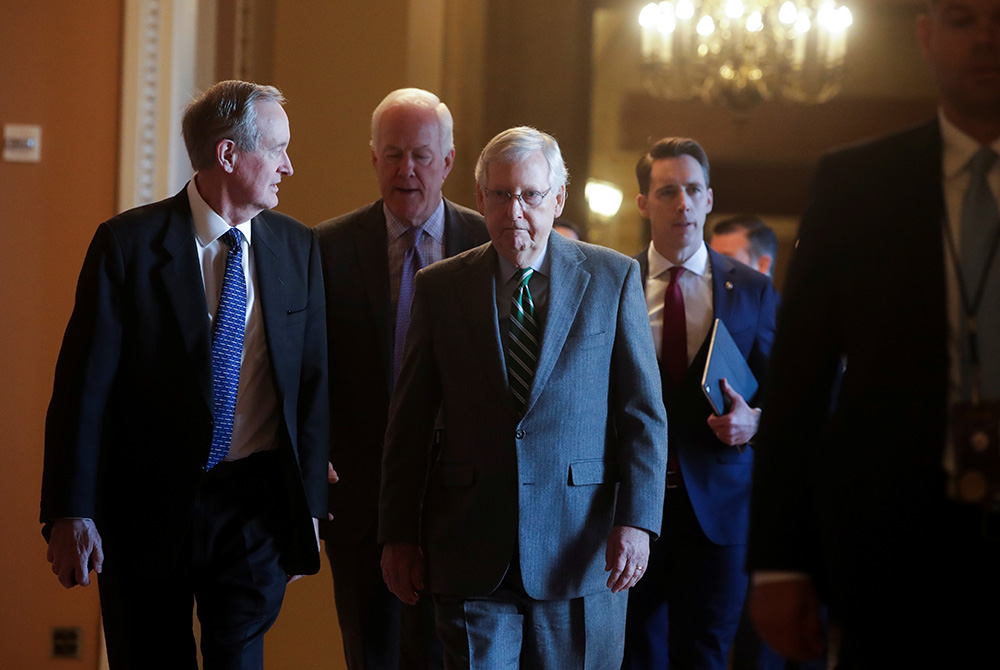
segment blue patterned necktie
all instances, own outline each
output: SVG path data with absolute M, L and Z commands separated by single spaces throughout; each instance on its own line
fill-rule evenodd
M 533 272 L 532 267 L 521 270 L 512 299 L 509 324 L 509 334 L 507 355 L 508 383 L 519 412 L 524 412 L 530 392 L 540 349 L 541 331 L 534 305 L 528 286 L 528 282 Z
M 404 234 L 410 236 L 412 242 L 405 252 L 400 280 L 395 327 L 393 380 L 398 378 L 401 366 L 403 350 L 410 319 L 410 314 L 414 290 L 414 280 L 416 272 L 423 268 L 423 261 L 419 248 L 419 243 L 424 231 L 422 226 L 409 228 Z
M 214 421 L 213 434 L 209 458 L 204 469 L 209 470 L 228 455 L 231 442 L 241 363 L 241 358 L 246 316 L 247 290 L 242 261 L 242 233 L 233 226 L 221 238 L 229 247 L 219 305 L 214 322 L 212 346 L 213 386 L 213 409 Z

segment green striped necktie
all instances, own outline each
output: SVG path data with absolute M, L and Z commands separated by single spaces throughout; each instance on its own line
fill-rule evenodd
M 523 413 L 530 393 L 540 348 L 541 331 L 534 305 L 528 286 L 528 282 L 533 272 L 531 268 L 522 269 L 512 299 L 510 315 L 507 362 L 509 386 L 519 412 Z

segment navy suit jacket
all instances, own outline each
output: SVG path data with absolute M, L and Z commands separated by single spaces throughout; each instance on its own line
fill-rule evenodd
M 704 344 L 689 368 L 683 383 L 674 389 L 666 378 L 663 383 L 663 396 L 670 423 L 670 447 L 676 451 L 687 492 L 696 516 L 705 534 L 712 542 L 722 545 L 745 544 L 747 536 L 753 451 L 722 444 L 705 423 L 713 411 L 701 391 L 701 380 L 708 349 Z M 714 317 L 723 321 L 758 381 L 763 381 L 775 332 L 776 294 L 768 277 L 709 248 L 708 252 L 712 273 Z M 648 272 L 648 256 L 645 250 L 636 257 L 640 264 L 644 287 Z M 754 405 L 755 398 L 746 398 L 748 404 Z
M 926 521 L 944 501 L 943 445 L 945 441 L 949 365 L 945 254 L 941 224 L 946 210 L 942 191 L 940 130 L 936 121 L 828 155 L 820 161 L 787 278 L 758 444 L 748 562 L 752 569 L 801 571 L 811 575 L 819 586 L 842 592 L 835 598 L 864 607 L 866 594 L 849 592 L 868 582 L 872 556 L 913 551 L 927 542 Z M 830 416 L 831 391 L 843 355 L 848 359 L 835 409 Z
M 329 509 L 334 521 L 321 523 L 321 534 L 326 541 L 344 545 L 376 541 L 378 498 L 381 476 L 382 449 L 392 388 L 395 315 L 392 308 L 385 218 L 382 199 L 355 211 L 320 224 L 316 227 L 325 279 L 328 324 L 331 434 L 330 458 L 341 480 L 329 488 Z M 445 256 L 449 257 L 489 241 L 482 215 L 445 200 Z
M 614 251 L 550 235 L 548 245 L 551 262 L 547 311 L 534 381 L 523 416 L 516 409 L 509 390 L 495 295 L 498 254 L 489 243 L 419 272 L 403 366 L 392 401 L 383 462 L 379 541 L 422 543 L 425 560 L 424 583 L 431 593 L 468 597 L 486 595 L 498 586 L 517 551 L 525 590 L 534 599 L 569 599 L 606 590 L 605 547 L 613 525 L 643 527 L 655 537 L 660 530 L 666 463 L 666 419 L 659 391 L 660 382 L 636 263 Z
M 53 394 L 47 415 L 41 513 L 43 523 L 62 517 L 93 518 L 102 537 L 107 562 L 121 569 L 166 570 L 174 565 L 188 526 L 210 447 L 213 432 L 211 342 L 208 314 L 189 201 L 184 190 L 175 197 L 122 213 L 99 226 L 88 251 L 78 283 L 76 300 L 57 363 Z M 310 518 L 326 516 L 326 447 L 328 437 L 325 320 L 318 244 L 309 229 L 287 216 L 266 210 L 252 219 L 252 239 L 257 285 L 274 382 L 282 418 L 278 437 L 294 538 L 281 557 L 288 574 L 309 574 L 318 571 L 319 559 Z

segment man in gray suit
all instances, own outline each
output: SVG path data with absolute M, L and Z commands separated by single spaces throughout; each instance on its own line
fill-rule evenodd
M 500 133 L 483 150 L 476 167 L 478 209 L 484 214 L 491 242 L 419 272 L 402 367 L 392 400 L 384 452 L 379 524 L 384 579 L 401 601 L 414 603 L 422 589 L 433 595 L 448 668 L 500 667 L 617 668 L 622 660 L 626 590 L 640 580 L 661 521 L 666 457 L 666 419 L 637 263 L 613 251 L 549 234 L 565 203 L 567 174 L 556 139 L 532 128 L 518 127 Z

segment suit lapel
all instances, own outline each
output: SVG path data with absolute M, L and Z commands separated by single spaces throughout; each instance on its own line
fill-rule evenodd
M 461 311 L 467 320 L 470 343 L 474 350 L 484 352 L 484 363 L 487 376 L 504 402 L 513 409 L 508 388 L 506 369 L 496 307 L 496 278 L 497 256 L 493 245 L 487 245 L 465 257 L 466 264 L 462 271 L 455 275 L 455 293 L 460 296 Z
M 713 318 L 721 319 L 728 326 L 735 307 L 735 268 L 732 264 L 725 261 L 723 256 L 708 248 L 709 259 L 712 275 L 713 293 L 712 297 L 713 309 Z
M 167 258 L 161 269 L 163 285 L 178 321 L 185 348 L 198 377 L 199 387 L 207 405 L 211 408 L 212 400 L 211 341 L 205 290 L 199 266 L 192 218 L 186 192 L 182 191 L 174 199 L 162 240 L 162 246 Z
M 291 343 L 282 331 L 290 304 L 289 285 L 283 276 L 289 254 L 287 248 L 275 235 L 269 224 L 261 214 L 252 219 L 252 241 L 255 270 L 255 287 L 261 312 L 274 381 L 280 398 L 288 383 L 284 376 L 285 372 L 295 368 L 293 363 L 295 352 L 289 350 Z
M 550 268 L 548 299 L 548 307 L 543 325 L 541 348 L 530 395 L 525 408 L 526 414 L 539 396 L 547 381 L 563 348 L 567 335 L 574 320 L 591 275 L 580 266 L 586 256 L 575 245 L 556 234 L 550 234 L 549 240 Z
M 459 219 L 459 215 L 451 204 L 446 200 L 444 200 L 445 209 L 444 214 L 444 258 L 450 258 L 473 246 L 471 240 L 469 240 L 464 227 Z
M 354 242 L 365 291 L 375 324 L 382 366 L 381 372 L 388 391 L 392 391 L 393 344 L 395 316 L 392 312 L 392 306 L 388 257 L 388 245 L 385 216 L 382 201 L 378 200 L 364 217 L 357 222 L 354 232 Z

